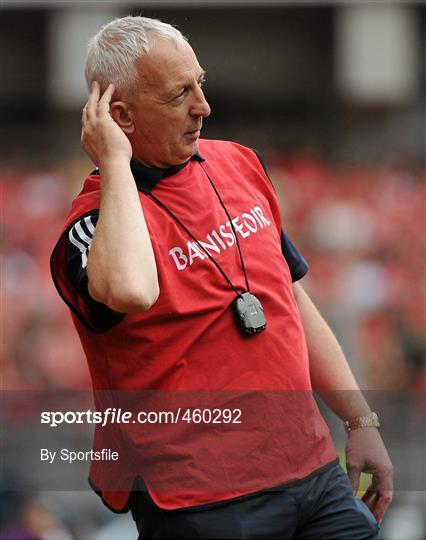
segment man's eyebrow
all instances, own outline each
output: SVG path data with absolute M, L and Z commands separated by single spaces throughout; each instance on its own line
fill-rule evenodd
M 180 88 L 185 87 L 185 88 L 190 86 L 190 85 L 184 82 L 180 82 L 182 83 L 177 84 L 174 90 L 178 91 Z M 204 78 L 207 72 L 203 69 L 201 69 L 200 75 L 199 75 L 197 80 L 199 81 Z

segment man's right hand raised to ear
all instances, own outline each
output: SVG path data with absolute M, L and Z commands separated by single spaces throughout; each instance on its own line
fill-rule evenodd
M 128 138 L 110 114 L 110 106 L 115 87 L 110 84 L 101 97 L 99 84 L 94 81 L 88 101 L 83 110 L 81 142 L 83 148 L 92 160 L 101 170 L 99 216 L 88 258 L 87 270 L 88 276 L 88 290 L 93 299 L 106 305 L 115 311 L 126 313 L 146 311 L 155 303 L 159 294 L 159 288 L 156 263 L 135 181 L 130 168 L 130 161 L 132 157 L 132 147 Z
M 100 168 L 102 161 L 117 157 L 121 157 L 131 159 L 132 155 L 132 148 L 130 142 L 125 134 L 111 116 L 110 111 L 111 100 L 114 92 L 114 85 L 110 84 L 102 96 L 100 96 L 100 87 L 98 83 L 94 82 L 91 88 L 91 92 L 88 101 L 83 109 L 82 120 L 81 145 L 95 165 Z

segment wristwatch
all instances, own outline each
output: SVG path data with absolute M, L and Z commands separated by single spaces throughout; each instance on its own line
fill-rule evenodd
M 376 428 L 380 427 L 378 416 L 375 412 L 372 412 L 368 415 L 353 418 L 344 422 L 345 428 L 348 433 L 352 431 L 360 428 L 371 427 L 376 427 Z

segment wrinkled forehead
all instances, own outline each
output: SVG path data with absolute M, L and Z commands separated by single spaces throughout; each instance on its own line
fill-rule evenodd
M 142 91 L 147 90 L 166 90 L 180 84 L 198 77 L 202 70 L 199 64 L 195 54 L 190 45 L 185 41 L 178 43 L 174 41 L 166 39 L 159 39 L 154 42 L 149 53 L 140 57 L 135 63 L 136 68 L 138 72 Z

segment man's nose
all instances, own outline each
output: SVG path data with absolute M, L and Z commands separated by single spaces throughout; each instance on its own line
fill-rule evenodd
M 207 101 L 201 88 L 197 88 L 196 98 L 191 109 L 191 114 L 194 116 L 204 117 L 208 117 L 211 111 L 210 107 Z

